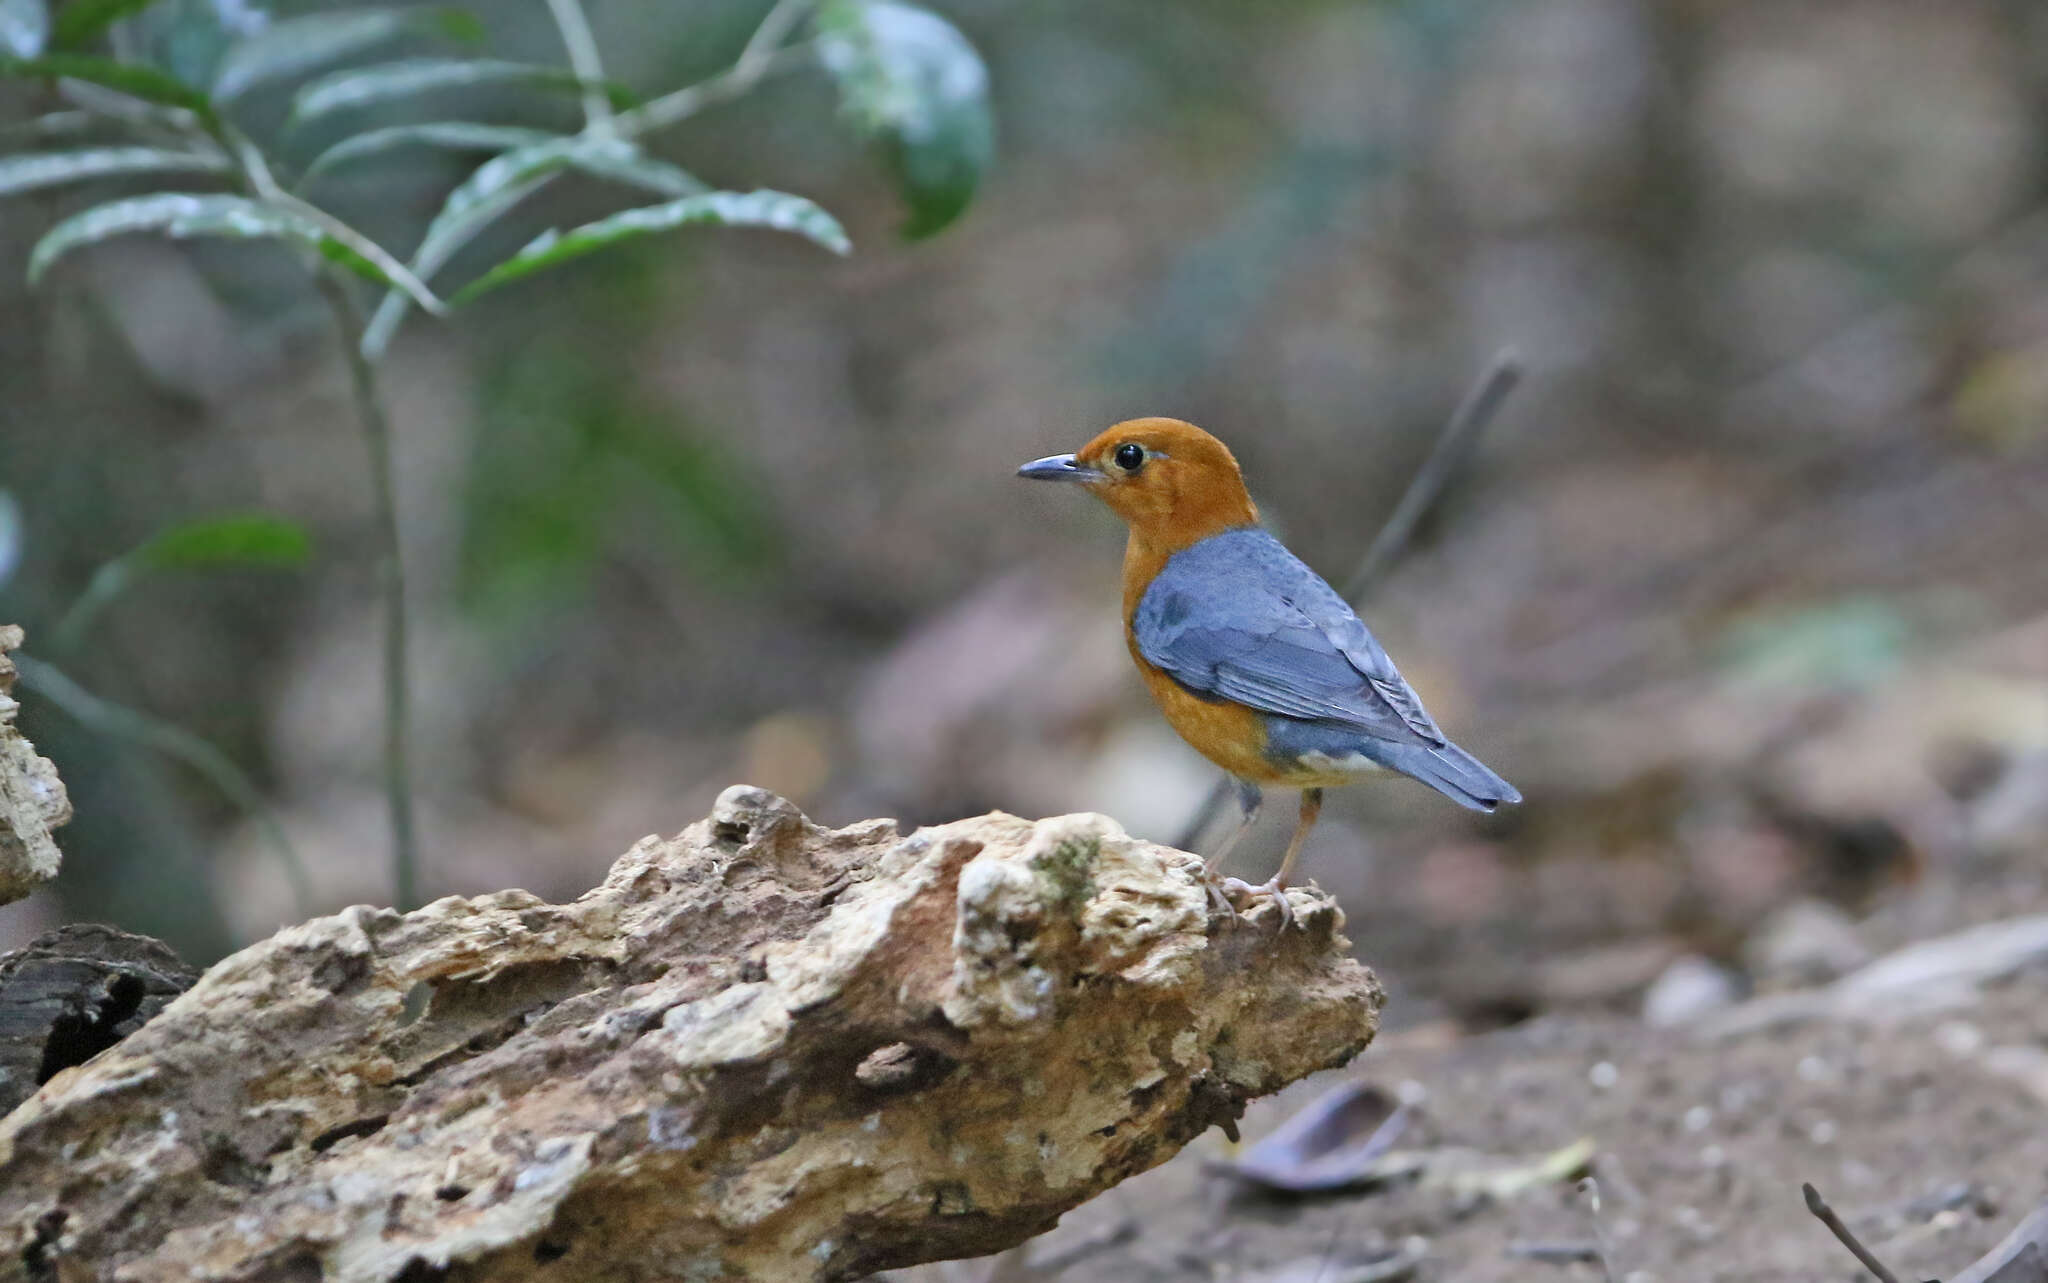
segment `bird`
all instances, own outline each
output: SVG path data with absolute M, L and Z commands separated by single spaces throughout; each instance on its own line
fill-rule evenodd
M 1176 733 L 1235 781 L 1240 821 L 1205 864 L 1205 883 L 1218 906 L 1236 916 L 1230 893 L 1273 900 L 1283 929 L 1296 919 L 1285 888 L 1320 812 L 1325 791 L 1386 769 L 1420 780 L 1466 808 L 1486 812 L 1523 800 L 1515 787 L 1447 738 L 1372 633 L 1338 592 L 1262 526 L 1236 459 L 1222 441 L 1184 420 L 1151 416 L 1117 423 L 1074 452 L 1033 460 L 1017 469 L 1024 478 L 1081 484 L 1129 527 L 1122 572 L 1122 615 L 1127 646 L 1149 692 Z M 1301 789 L 1298 820 L 1277 872 L 1263 885 L 1218 876 L 1222 862 L 1255 821 L 1269 785 Z

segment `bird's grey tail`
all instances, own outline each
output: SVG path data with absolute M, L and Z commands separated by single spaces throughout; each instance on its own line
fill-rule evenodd
M 1523 798 L 1514 787 L 1466 751 L 1448 742 L 1441 749 L 1377 741 L 1368 753 L 1383 765 L 1426 783 L 1469 809 L 1491 812 L 1504 803 L 1519 803 Z

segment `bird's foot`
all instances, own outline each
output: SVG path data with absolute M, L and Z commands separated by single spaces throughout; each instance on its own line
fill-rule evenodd
M 1219 887 L 1212 884 L 1212 895 L 1221 896 L 1231 907 L 1233 918 L 1238 916 L 1234 902 L 1229 899 L 1234 892 L 1255 898 L 1262 896 L 1270 898 L 1280 916 L 1280 931 L 1290 926 L 1301 926 L 1286 889 L 1286 884 L 1276 877 L 1262 884 L 1253 885 L 1232 876 L 1222 880 Z
M 1203 880 L 1211 909 L 1224 917 L 1230 926 L 1234 927 L 1241 924 L 1242 916 L 1224 889 L 1224 880 L 1209 871 Z
M 1234 930 L 1245 923 L 1245 915 L 1237 911 L 1237 902 L 1231 899 L 1231 885 L 1245 885 L 1244 881 L 1209 871 L 1202 876 L 1202 885 L 1208 894 L 1208 908 L 1221 915 L 1226 926 Z

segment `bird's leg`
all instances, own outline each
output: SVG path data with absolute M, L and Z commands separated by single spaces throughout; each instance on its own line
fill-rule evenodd
M 1323 799 L 1323 791 L 1320 787 L 1302 790 L 1298 822 L 1277 873 L 1267 882 L 1257 887 L 1235 878 L 1226 879 L 1222 885 L 1224 891 L 1240 890 L 1255 895 L 1264 894 L 1272 898 L 1281 916 L 1282 929 L 1296 920 L 1291 903 L 1285 892 L 1290 875 L 1308 835 L 1318 819 Z
M 1275 890 L 1284 890 L 1288 883 L 1288 878 L 1310 832 L 1318 820 L 1323 800 L 1323 788 L 1305 788 L 1301 794 L 1297 826 L 1283 857 L 1282 863 L 1271 882 Z
M 1255 822 L 1261 812 L 1263 793 L 1259 786 L 1247 780 L 1235 779 L 1241 811 L 1239 823 L 1223 840 L 1206 863 L 1205 875 L 1214 879 L 1224 859 Z
M 1211 904 L 1234 920 L 1238 917 L 1235 908 L 1223 894 L 1218 884 L 1218 872 L 1223 861 L 1243 836 L 1254 824 L 1261 810 L 1263 794 L 1258 785 L 1245 779 L 1234 777 L 1241 812 L 1239 822 L 1218 846 L 1205 865 L 1204 880 Z

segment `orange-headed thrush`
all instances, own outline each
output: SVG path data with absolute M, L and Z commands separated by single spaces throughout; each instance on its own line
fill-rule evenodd
M 1167 418 L 1141 418 L 1117 424 L 1074 453 L 1035 460 L 1019 469 L 1021 477 L 1081 483 L 1128 523 L 1122 609 L 1128 646 L 1148 689 L 1177 733 L 1236 780 L 1243 820 L 1207 864 L 1210 875 L 1256 817 L 1266 784 L 1301 788 L 1299 821 L 1276 876 L 1259 888 L 1229 878 L 1222 888 L 1272 896 L 1285 922 L 1293 916 L 1284 891 L 1299 852 L 1320 811 L 1323 791 L 1383 767 L 1416 778 L 1468 808 L 1487 811 L 1522 800 L 1512 785 L 1446 738 L 1370 631 L 1334 589 L 1261 527 L 1235 459 L 1222 442 L 1189 423 Z

